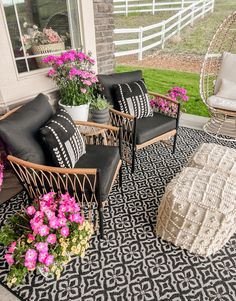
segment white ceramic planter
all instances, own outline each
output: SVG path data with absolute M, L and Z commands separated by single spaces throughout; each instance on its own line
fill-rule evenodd
M 66 109 L 68 113 L 69 113 L 73 120 L 86 121 L 88 120 L 89 110 L 89 105 L 91 104 L 87 104 L 76 106 L 68 106 L 61 103 L 61 101 L 59 101 L 60 106 L 61 106 Z

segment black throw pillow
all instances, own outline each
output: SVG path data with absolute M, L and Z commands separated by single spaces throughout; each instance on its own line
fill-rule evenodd
M 54 165 L 59 167 L 66 168 L 73 168 L 79 159 L 86 151 L 84 142 L 82 137 L 78 129 L 72 119 L 65 109 L 59 108 L 54 116 L 40 129 L 41 137 L 44 142 L 48 152 L 50 153 Z
M 138 81 L 142 79 L 142 71 L 140 70 L 135 70 L 137 71 L 124 72 L 120 73 L 106 74 L 100 74 L 97 76 L 104 96 L 107 100 L 107 101 L 113 105 L 114 109 L 119 109 L 119 107 L 114 96 L 113 85 L 126 83 L 136 81 Z
M 152 117 L 153 116 L 153 112 L 150 105 L 146 86 L 143 80 L 139 80 L 141 81 L 138 81 L 122 84 L 115 85 L 113 86 L 115 94 L 116 99 L 119 104 L 120 110 L 121 111 L 125 113 L 129 114 L 138 118 L 148 117 Z

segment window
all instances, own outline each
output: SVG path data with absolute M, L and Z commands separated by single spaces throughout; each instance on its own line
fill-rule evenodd
M 81 48 L 81 43 L 78 1 L 74 0 L 3 0 L 4 9 L 9 33 L 14 55 L 15 61 L 17 67 L 18 73 L 29 72 L 41 68 L 47 67 L 42 61 L 43 55 L 41 54 L 50 53 L 57 54 L 64 50 L 74 48 Z

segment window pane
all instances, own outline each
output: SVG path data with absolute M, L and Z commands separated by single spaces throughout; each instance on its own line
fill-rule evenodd
M 81 46 L 78 9 L 76 0 L 69 1 L 63 0 L 51 0 L 47 1 L 43 0 L 4 0 L 3 2 L 10 36 L 15 57 L 28 58 L 24 64 L 22 60 L 16 62 L 19 73 L 45 67 L 48 67 L 41 62 L 42 54 L 60 52 L 67 49 L 74 48 L 80 48 Z

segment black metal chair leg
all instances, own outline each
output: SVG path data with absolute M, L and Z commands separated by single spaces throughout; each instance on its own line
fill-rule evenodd
M 135 169 L 135 148 L 133 148 L 132 151 L 132 163 L 131 172 L 134 173 Z
M 173 146 L 172 154 L 174 154 L 176 149 L 177 139 L 177 132 L 174 137 Z
M 99 239 L 103 239 L 104 237 L 104 231 L 103 216 L 103 207 L 102 203 L 99 207 L 98 212 L 99 210 Z

